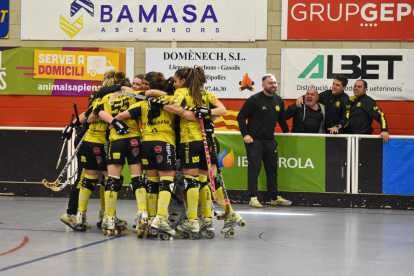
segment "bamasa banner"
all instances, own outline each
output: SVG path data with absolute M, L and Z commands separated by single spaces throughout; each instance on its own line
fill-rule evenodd
M 310 1 L 298 0 L 283 0 L 282 5 L 282 29 L 281 36 L 282 40 L 383 40 L 414 41 L 414 32 L 411 30 L 414 25 L 414 1 L 365 0 L 339 0 L 335 1 L 327 0 Z
M 348 95 L 353 96 L 353 85 L 357 79 L 363 79 L 367 81 L 368 85 L 368 89 L 367 94 L 377 100 L 393 100 L 398 101 L 409 100 L 414 101 L 414 74 L 411 68 L 414 61 L 414 50 L 408 49 L 297 49 L 282 49 L 282 80 L 281 95 L 286 99 L 295 99 L 300 96 L 305 94 L 309 88 L 315 88 L 320 92 L 331 89 L 334 77 L 338 74 L 347 77 L 349 82 L 345 91 Z
M 134 41 L 142 40 L 155 41 L 255 41 L 257 30 L 261 33 L 266 32 L 267 24 L 261 19 L 267 17 L 267 1 L 260 0 L 211 0 L 207 1 L 189 0 L 169 1 L 165 0 L 143 1 L 133 1 L 121 0 L 115 1 L 93 0 L 22 0 L 22 17 L 21 29 L 22 39 L 49 40 L 81 40 Z M 260 28 L 256 28 L 256 24 L 260 25 Z M 264 40 L 266 35 L 261 34 Z

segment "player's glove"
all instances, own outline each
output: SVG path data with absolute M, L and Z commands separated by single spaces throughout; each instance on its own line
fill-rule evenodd
M 211 109 L 207 109 L 207 108 L 203 106 L 199 106 L 195 108 L 195 116 L 198 118 L 204 118 L 208 116 L 211 116 Z
M 66 126 L 62 132 L 62 140 L 66 140 L 64 139 L 70 140 L 72 136 L 73 128 L 73 123 L 70 123 L 72 124 Z
M 113 125 L 115 129 L 118 134 L 124 134 L 129 133 L 129 130 L 127 125 L 123 122 L 116 119 L 113 119 L 111 123 L 111 125 Z

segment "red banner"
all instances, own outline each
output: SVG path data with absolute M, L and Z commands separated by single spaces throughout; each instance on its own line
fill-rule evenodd
M 326 0 L 283 0 L 282 5 L 282 40 L 383 40 L 414 41 L 414 35 L 413 28 L 414 26 L 414 1 L 365 0 L 340 0 L 336 1 Z

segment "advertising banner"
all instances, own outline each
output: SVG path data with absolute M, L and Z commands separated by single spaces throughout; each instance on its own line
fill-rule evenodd
M 337 1 L 323 0 L 314 1 L 292 0 L 282 0 L 282 23 L 281 40 L 379 40 L 414 41 L 414 32 L 407 26 L 414 26 L 414 3 L 410 1 L 368 0 L 341 0 Z
M 267 22 L 263 22 L 263 18 L 267 18 L 267 1 L 245 0 L 231 0 L 225 1 L 217 0 L 201 1 L 191 0 L 169 1 L 165 0 L 143 1 L 131 1 L 123 0 L 110 2 L 102 0 L 40 0 L 36 1 L 28 0 L 22 0 L 22 17 L 21 28 L 22 40 L 60 40 L 123 41 L 254 41 L 256 37 L 256 23 L 261 25 L 258 39 L 266 39 Z
M 325 137 L 297 137 L 289 136 L 283 137 L 279 136 L 275 138 L 279 142 L 278 149 L 279 154 L 278 175 L 278 186 L 279 190 L 286 191 L 325 192 Z M 217 134 L 221 150 L 219 157 L 219 161 L 225 184 L 227 189 L 232 189 L 247 190 L 247 159 L 244 141 L 241 135 L 223 135 Z M 267 190 L 266 174 L 262 165 L 262 170 L 260 174 L 258 184 L 259 190 Z
M 376 100 L 396 100 L 394 101 L 414 100 L 414 73 L 410 68 L 414 61 L 414 50 L 410 49 L 282 49 L 281 80 L 282 85 L 281 90 L 281 94 L 284 99 L 297 99 L 299 96 L 304 95 L 309 88 L 315 88 L 320 92 L 331 89 L 334 77 L 338 74 L 347 77 L 349 81 L 345 92 L 352 97 L 353 93 L 353 85 L 357 79 L 363 79 L 367 81 L 368 85 L 367 94 Z
M 125 72 L 132 78 L 134 74 L 133 53 L 130 48 L 88 48 L 58 47 L 53 48 L 29 47 L 0 47 L 0 95 L 54 95 L 77 96 L 88 96 L 99 88 L 102 84 L 102 78 L 105 72 L 111 69 L 114 69 Z
M 0 38 L 8 38 L 9 32 L 9 0 L 4 0 L 0 1 Z
M 219 98 L 247 98 L 257 92 L 262 91 L 261 80 L 262 76 L 266 73 L 266 49 L 262 48 L 256 49 L 234 48 L 146 48 L 146 67 L 147 71 L 157 71 L 162 72 L 167 78 L 174 75 L 177 70 L 181 68 L 195 68 L 199 66 L 204 69 L 207 79 L 207 83 L 204 88 L 206 91 L 214 93 Z

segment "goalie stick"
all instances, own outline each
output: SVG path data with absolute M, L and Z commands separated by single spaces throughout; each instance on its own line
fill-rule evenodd
M 71 164 L 80 148 L 85 138 L 89 131 L 89 129 L 84 135 L 78 145 L 74 153 L 69 160 L 58 177 L 55 182 L 51 183 L 49 182 L 45 179 L 42 180 L 42 184 L 51 189 L 54 190 L 53 188 L 57 187 L 66 174 L 70 164 Z

